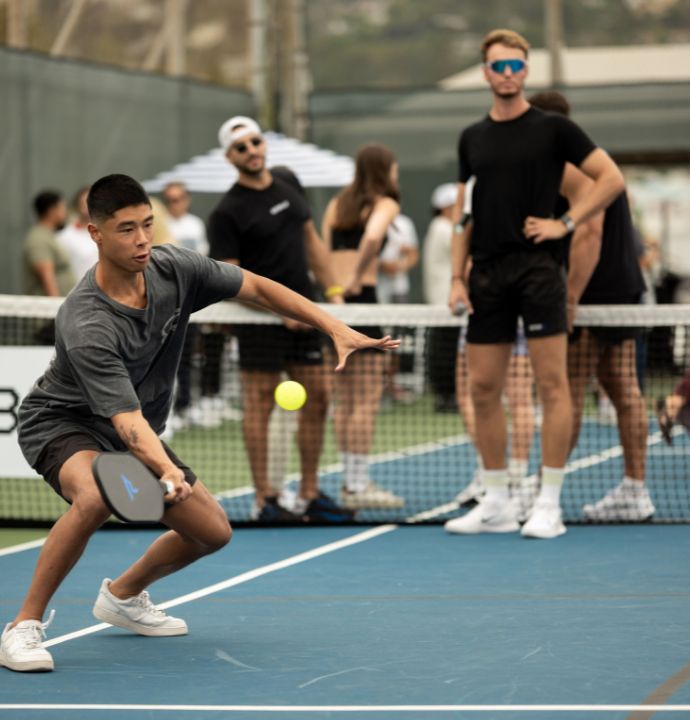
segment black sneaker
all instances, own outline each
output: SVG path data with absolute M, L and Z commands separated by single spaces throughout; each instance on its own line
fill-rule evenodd
M 278 497 L 267 497 L 258 515 L 254 518 L 258 523 L 273 524 L 303 524 L 307 521 L 305 516 L 295 514 L 289 511 L 280 505 L 278 501 Z
M 335 524 L 352 522 L 355 517 L 355 512 L 344 508 L 336 504 L 334 500 L 320 491 L 318 497 L 310 501 L 305 512 L 305 516 L 309 522 Z

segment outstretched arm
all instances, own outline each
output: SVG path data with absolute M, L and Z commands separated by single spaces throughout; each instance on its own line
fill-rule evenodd
M 397 348 L 401 342 L 387 336 L 379 340 L 373 339 L 351 329 L 341 321 L 327 313 L 309 300 L 278 283 L 245 270 L 243 274 L 243 284 L 237 296 L 238 300 L 249 302 L 262 308 L 310 325 L 320 330 L 332 338 L 335 345 L 338 357 L 337 372 L 343 369 L 350 354 L 358 349 L 373 348 L 388 350 Z

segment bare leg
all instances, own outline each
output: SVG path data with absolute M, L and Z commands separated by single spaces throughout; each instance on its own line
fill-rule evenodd
M 568 374 L 573 410 L 573 426 L 570 445 L 570 453 L 577 444 L 581 427 L 586 393 L 590 379 L 594 373 L 598 362 L 598 343 L 587 329 L 583 329 L 578 339 L 568 344 Z
M 628 478 L 644 481 L 648 426 L 648 420 L 644 400 L 641 394 L 637 378 L 634 340 L 630 339 L 618 344 L 608 346 L 602 356 L 597 369 L 597 377 L 609 396 L 617 412 L 620 439 L 623 450 L 625 473 Z
M 468 343 L 467 352 L 472 403 L 475 411 L 475 421 L 476 443 L 483 459 L 484 467 L 488 470 L 501 470 L 506 468 L 506 447 L 507 443 L 506 422 L 501 400 L 511 351 L 511 344 L 478 344 Z
M 91 471 L 92 460 L 98 453 L 91 451 L 77 452 L 65 462 L 60 472 L 61 491 L 72 503 L 68 511 L 60 517 L 52 528 L 40 553 L 29 590 L 14 623 L 30 619 L 41 620 L 49 601 L 82 554 L 91 536 L 111 515 L 102 500 Z
M 187 500 L 168 509 L 164 516 L 163 521 L 171 530 L 157 538 L 142 557 L 110 584 L 110 590 L 115 596 L 123 599 L 137 595 L 155 581 L 181 569 L 202 557 L 218 550 L 227 544 L 231 538 L 231 529 L 224 511 L 201 482 L 197 481 L 194 486 L 194 492 Z
M 243 390 L 243 430 L 245 443 L 255 487 L 257 506 L 262 507 L 264 503 L 264 499 L 275 494 L 268 477 L 268 425 L 270 414 L 274 404 L 273 392 L 280 379 L 280 374 L 276 372 L 257 371 L 243 370 L 241 374 Z
M 288 368 L 288 373 L 291 378 L 304 386 L 307 393 L 307 400 L 300 413 L 297 439 L 301 461 L 301 477 L 300 494 L 302 498 L 309 500 L 318 497 L 318 466 L 323 444 L 323 439 L 330 395 L 330 390 L 325 365 L 295 365 Z
M 542 338 L 528 338 L 529 354 L 544 410 L 542 437 L 542 465 L 552 468 L 561 468 L 565 465 L 570 448 L 572 425 L 572 406 L 567 376 L 567 339 L 565 333 Z
M 533 383 L 533 376 L 528 357 L 513 355 L 510 360 L 506 384 L 506 393 L 509 404 L 511 416 L 511 459 L 528 462 L 534 431 L 534 410 L 532 393 Z
M 456 389 L 456 398 L 458 407 L 467 433 L 471 437 L 473 444 L 475 441 L 475 415 L 470 392 L 470 387 L 467 358 L 465 352 L 458 352 L 456 359 L 456 369 L 455 373 Z

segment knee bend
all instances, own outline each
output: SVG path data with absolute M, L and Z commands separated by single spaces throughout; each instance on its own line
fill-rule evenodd
M 86 494 L 81 494 L 72 502 L 72 509 L 80 515 L 84 526 L 99 527 L 109 518 L 111 512 L 104 502 L 100 495 L 96 493 L 90 493 Z
M 493 383 L 478 379 L 471 381 L 470 390 L 470 394 L 472 402 L 476 408 L 485 408 L 496 404 L 500 404 L 501 398 L 501 387 Z
M 539 383 L 539 393 L 543 404 L 565 400 L 570 401 L 570 394 L 568 385 L 566 380 L 558 375 L 552 375 L 541 379 Z
M 226 519 L 224 522 L 220 521 L 212 528 L 208 535 L 204 538 L 202 543 L 204 554 L 211 554 L 220 550 L 228 544 L 232 537 L 232 528 Z

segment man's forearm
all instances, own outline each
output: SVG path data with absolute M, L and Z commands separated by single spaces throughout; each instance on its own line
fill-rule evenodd
M 160 440 L 140 411 L 121 413 L 112 417 L 112 421 L 118 435 L 132 453 L 160 477 L 170 470 L 174 465 L 165 451 Z
M 601 246 L 601 236 L 588 222 L 576 229 L 571 242 L 569 261 L 569 268 L 567 284 L 568 302 L 577 304 L 584 292 L 599 261 Z
M 454 231 L 451 243 L 451 261 L 452 279 L 464 281 L 467 262 L 469 255 L 469 248 L 471 232 L 469 226 L 460 233 Z

